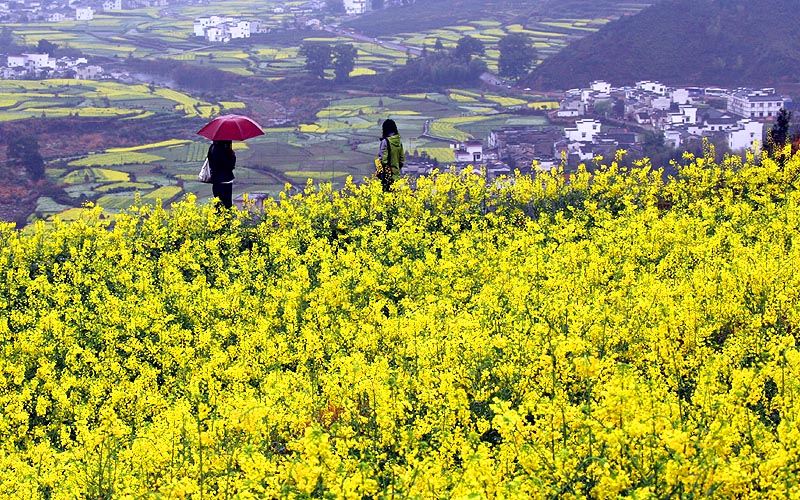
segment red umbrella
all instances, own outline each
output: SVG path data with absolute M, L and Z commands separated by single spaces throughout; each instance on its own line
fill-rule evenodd
M 253 120 L 245 116 L 232 114 L 217 117 L 212 120 L 196 133 L 212 140 L 233 140 L 242 141 L 260 135 L 264 134 L 262 128 Z

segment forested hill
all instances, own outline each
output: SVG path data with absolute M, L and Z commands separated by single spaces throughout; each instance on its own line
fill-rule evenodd
M 542 89 L 564 89 L 584 86 L 595 79 L 603 79 L 617 85 L 626 84 L 643 79 L 657 79 L 666 83 L 693 83 L 726 86 L 774 85 L 797 81 L 800 62 L 800 11 L 795 0 L 664 0 L 635 15 L 624 17 L 605 26 L 599 31 L 576 41 L 557 54 L 546 60 L 533 72 L 526 84 Z

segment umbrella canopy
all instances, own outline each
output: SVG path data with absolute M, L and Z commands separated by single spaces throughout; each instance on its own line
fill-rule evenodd
M 260 125 L 251 119 L 245 116 L 232 114 L 217 117 L 212 120 L 196 133 L 212 140 L 231 140 L 242 141 L 259 135 L 263 135 L 264 133 Z

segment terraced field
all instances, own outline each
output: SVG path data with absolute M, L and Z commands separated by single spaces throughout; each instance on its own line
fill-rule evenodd
M 274 1 L 228 0 L 190 6 L 128 10 L 98 14 L 91 21 L 8 25 L 18 40 L 30 46 L 45 40 L 95 56 L 118 58 L 165 58 L 219 68 L 233 73 L 273 80 L 304 70 L 304 60 L 297 52 L 302 42 L 353 43 L 358 53 L 352 76 L 381 74 L 405 64 L 414 49 L 431 48 L 438 42 L 448 49 L 468 34 L 484 42 L 489 70 L 497 69 L 497 42 L 509 33 L 529 34 L 542 60 L 574 39 L 597 29 L 614 17 L 643 9 L 647 3 L 616 4 L 610 11 L 606 4 L 587 10 L 584 17 L 554 11 L 536 17 L 498 12 L 496 18 L 456 19 L 447 11 L 447 22 L 435 24 L 437 4 L 430 4 L 430 19 L 405 19 L 399 32 L 381 21 L 381 16 L 397 16 L 397 11 L 388 10 L 365 16 L 366 24 L 359 25 L 358 19 L 342 23 L 342 27 L 363 27 L 360 37 L 347 32 L 285 30 L 295 15 L 275 13 L 275 6 L 290 7 L 297 4 Z M 473 89 L 449 89 L 445 92 L 354 98 L 350 95 L 331 93 L 329 106 L 319 112 L 314 121 L 287 128 L 268 129 L 266 135 L 255 139 L 238 149 L 236 194 L 259 192 L 274 194 L 284 189 L 285 183 L 304 184 L 307 178 L 332 181 L 337 187 L 349 176 L 359 179 L 372 173 L 380 122 L 389 116 L 397 121 L 409 153 L 429 156 L 445 164 L 454 158 L 449 142 L 484 138 L 492 129 L 513 125 L 544 125 L 544 117 L 516 112 L 555 109 L 559 105 L 550 97 Z M 71 158 L 65 169 L 48 168 L 49 178 L 64 185 L 67 193 L 78 199 L 89 198 L 111 210 L 123 209 L 139 199 L 171 201 L 190 191 L 208 199 L 211 189 L 196 182 L 196 171 L 206 152 L 207 141 L 177 141 L 165 136 L 161 141 L 132 148 L 103 150 L 83 158 Z M 233 99 L 220 102 L 157 86 L 74 80 L 0 81 L 0 121 L 69 116 L 111 116 L 121 120 L 152 120 L 167 115 L 205 119 L 224 112 L 249 113 L 246 103 Z M 228 15 L 259 22 L 270 33 L 227 44 L 213 44 L 193 35 L 193 19 L 211 15 Z M 37 205 L 36 216 L 47 219 L 59 213 L 69 218 L 70 207 L 43 196 Z M 323 23 L 334 24 L 342 20 L 323 14 Z
M 224 111 L 224 107 L 200 100 L 185 93 L 163 88 L 150 89 L 147 85 L 130 85 L 107 81 L 62 79 L 37 81 L 19 80 L 0 80 L 0 122 L 35 117 L 56 117 L 77 115 L 84 116 L 115 116 L 122 119 L 145 118 L 157 113 L 175 113 L 187 117 L 199 117 L 208 118 Z

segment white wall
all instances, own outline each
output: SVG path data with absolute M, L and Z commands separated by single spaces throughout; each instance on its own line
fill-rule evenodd
M 759 122 L 747 119 L 740 121 L 737 129 L 729 131 L 727 135 L 728 143 L 729 148 L 734 152 L 749 149 L 759 152 L 761 148 L 761 144 L 763 139 L 763 124 Z
M 91 7 L 87 7 L 83 8 L 76 8 L 76 20 L 81 21 L 85 21 L 92 20 L 94 12 Z

